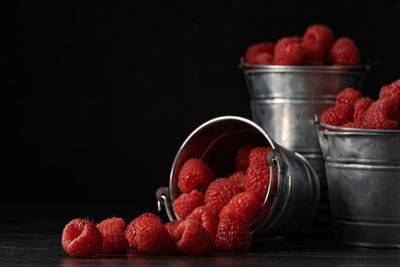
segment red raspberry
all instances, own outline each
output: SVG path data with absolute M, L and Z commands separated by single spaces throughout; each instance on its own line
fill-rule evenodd
M 251 243 L 251 233 L 248 225 L 234 217 L 228 215 L 223 217 L 218 225 L 217 233 L 215 237 L 215 246 L 217 250 L 222 251 L 239 252 L 243 252 L 247 251 Z
M 174 252 L 176 248 L 175 244 L 172 238 L 159 218 L 154 215 L 144 214 L 133 220 L 128 228 L 130 230 L 133 237 L 133 240 L 131 245 L 133 249 L 142 254 L 153 255 L 162 255 Z
M 326 26 L 317 24 L 308 27 L 303 37 L 302 45 L 305 51 L 307 58 L 322 61 L 332 45 L 334 40 L 334 35 L 331 29 Z
M 268 161 L 268 155 L 269 153 L 272 149 L 272 147 L 257 147 L 253 149 L 252 149 L 249 156 L 249 167 L 257 165 L 261 165 L 264 166 L 269 167 L 270 165 Z
M 201 184 L 202 189 L 206 189 L 214 177 L 214 175 L 207 165 L 201 160 L 196 158 L 192 158 L 185 162 L 180 171 L 178 177 L 178 187 L 182 193 L 188 193 Z
M 273 64 L 278 65 L 300 65 L 303 60 L 304 60 L 305 56 L 305 52 L 303 48 L 300 43 L 301 39 L 298 37 L 287 37 L 278 41 L 275 47 L 274 51 L 274 55 Z
M 323 113 L 321 118 L 321 122 L 326 124 L 336 126 L 340 126 L 347 123 L 352 121 L 352 119 L 353 113 L 351 109 L 346 106 L 335 106 L 337 107 L 332 107 L 327 110 Z
M 124 233 L 125 229 L 125 223 L 123 219 L 114 217 L 113 218 L 107 219 L 96 225 L 102 235 L 103 240 L 103 244 L 102 248 L 100 252 L 105 253 L 117 253 L 122 252 L 128 249 L 129 245 Z
M 303 60 L 302 65 L 307 66 L 323 66 L 326 64 L 323 61 L 311 59 L 305 58 L 307 59 Z
M 366 111 L 370 106 L 373 102 L 372 98 L 366 97 L 365 98 L 361 98 L 356 100 L 354 106 L 353 121 L 361 123 L 362 121 Z M 353 125 L 352 129 L 353 128 L 358 128 Z
M 64 250 L 72 256 L 79 257 L 89 257 L 94 255 L 100 251 L 102 247 L 102 242 L 103 242 L 101 233 L 91 221 L 78 218 L 71 221 L 64 227 L 62 235 L 62 240 L 61 242 Z
M 136 230 L 135 225 L 138 224 L 143 224 L 147 222 L 154 223 L 162 223 L 161 219 L 153 214 L 151 213 L 145 213 L 131 221 L 129 225 L 126 227 L 125 232 L 125 236 L 130 246 L 134 249 L 136 249 L 136 248 L 133 241 L 136 234 Z
M 371 105 L 365 113 L 362 123 L 363 128 L 370 129 L 397 129 L 400 124 L 396 121 L 388 119 L 388 113 L 393 103 L 390 99 L 384 98 L 376 101 Z
M 266 196 L 269 187 L 270 177 L 270 170 L 269 166 L 263 165 L 251 165 L 248 170 L 248 172 L 246 177 L 244 181 L 244 185 L 245 191 L 250 191 L 255 193 L 262 200 L 264 200 Z
M 392 105 L 388 112 L 388 117 L 389 119 L 398 121 L 400 124 L 400 79 L 387 85 L 382 87 L 379 96 L 380 99 L 387 98 L 391 100 L 393 104 Z
M 348 38 L 343 37 L 345 38 L 340 38 L 335 41 L 333 45 L 328 54 L 328 58 L 329 62 L 333 65 L 338 65 L 342 66 L 351 65 L 358 65 L 359 63 L 359 59 L 360 57 L 358 48 L 355 43 L 355 42 Z
M 244 171 L 238 171 L 236 172 L 230 176 L 229 176 L 228 180 L 233 183 L 242 187 L 244 186 L 244 179 L 246 175 L 246 172 Z M 243 189 L 244 191 L 244 188 Z
M 360 122 L 349 122 L 345 124 L 340 127 L 355 128 L 359 128 L 359 129 L 363 128 L 362 125 L 362 123 Z
M 246 63 L 255 64 L 259 64 L 261 63 L 257 63 L 256 56 L 262 53 L 266 53 L 272 55 L 274 50 L 274 44 L 270 42 L 264 42 L 262 43 L 254 44 L 247 48 L 244 58 L 244 60 Z
M 357 91 L 352 88 L 346 88 L 337 95 L 336 102 L 336 106 L 345 106 L 349 108 L 352 112 L 354 109 L 355 101 L 362 98 L 362 94 L 358 91 Z
M 224 208 L 220 211 L 219 218 L 221 219 L 226 216 L 229 215 L 236 218 L 246 224 L 251 225 L 254 221 L 260 210 L 262 206 L 262 203 L 259 197 L 255 193 L 251 192 L 242 192 L 233 197 Z
M 177 227 L 183 220 L 173 220 L 175 221 L 168 222 L 165 226 L 165 227 L 170 235 L 171 237 L 173 234 L 173 233 Z
M 186 218 L 187 220 L 192 219 L 197 221 L 202 224 L 202 225 L 213 238 L 215 237 L 216 232 L 219 220 L 219 219 L 218 215 L 214 213 L 215 212 L 206 206 L 200 206 L 193 210 L 191 214 Z
M 203 226 L 198 222 L 196 220 L 188 219 L 179 224 L 175 230 L 172 236 L 176 243 L 179 252 L 185 255 L 200 255 L 205 254 L 209 252 L 213 249 L 213 239 Z
M 243 187 L 238 185 L 231 182 L 226 178 L 219 178 L 212 182 L 206 191 L 204 199 L 206 206 L 213 210 L 217 215 L 223 207 L 229 202 L 229 200 L 237 194 L 243 191 L 244 189 Z
M 188 193 L 184 193 L 179 196 L 173 203 L 173 208 L 176 214 L 177 215 L 178 215 L 180 219 L 185 219 L 196 207 L 201 206 L 204 204 L 204 198 L 202 193 L 196 189 L 195 189 Z
M 247 144 L 242 145 L 237 152 L 235 158 L 235 166 L 237 171 L 243 171 L 247 170 L 249 163 L 249 154 L 253 147 L 251 144 L 245 143 Z
M 252 64 L 267 65 L 271 65 L 273 62 L 273 55 L 268 53 L 264 53 L 266 52 L 258 54 L 254 59 L 254 63 Z

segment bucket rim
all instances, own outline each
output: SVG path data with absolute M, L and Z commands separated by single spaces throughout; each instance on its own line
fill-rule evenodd
M 276 71 L 283 72 L 310 72 L 329 71 L 338 72 L 347 71 L 345 72 L 354 71 L 361 72 L 368 71 L 371 67 L 367 64 L 358 65 L 344 66 L 338 66 L 334 65 L 326 66 L 309 66 L 297 65 L 293 66 L 283 65 L 265 65 L 245 63 L 242 57 L 239 65 L 239 69 L 241 69 L 245 72 L 266 72 L 270 71 L 272 72 Z
M 367 129 L 351 128 L 347 127 L 335 126 L 319 122 L 320 126 L 324 128 L 330 129 L 336 131 L 332 131 L 321 129 L 322 132 L 327 135 L 387 135 L 400 134 L 400 130 L 393 130 L 373 129 Z

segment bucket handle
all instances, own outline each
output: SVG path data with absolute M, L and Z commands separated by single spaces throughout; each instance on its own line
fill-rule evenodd
M 169 188 L 167 187 L 161 187 L 156 191 L 157 207 L 158 212 L 161 212 L 163 208 L 164 207 L 167 214 L 168 218 L 170 221 L 174 221 L 175 219 L 172 213 L 171 208 L 171 204 L 169 196 Z
M 328 153 L 329 148 L 327 135 L 325 134 L 323 129 L 322 128 L 317 115 L 315 113 L 314 118 L 314 123 L 316 127 L 317 134 L 319 138 L 319 141 L 323 156 L 325 157 L 329 154 Z

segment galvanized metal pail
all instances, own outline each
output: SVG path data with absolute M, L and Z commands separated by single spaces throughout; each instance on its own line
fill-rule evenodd
M 272 203 L 268 216 L 261 222 L 256 221 L 261 218 L 262 210 L 253 225 L 252 230 L 253 238 L 280 238 L 296 234 L 307 225 L 314 215 L 319 199 L 319 180 L 313 169 L 307 160 L 298 153 L 291 152 L 280 146 L 271 139 L 266 131 L 252 121 L 241 117 L 231 116 L 223 116 L 211 120 L 203 124 L 193 131 L 183 143 L 176 156 L 171 169 L 169 187 L 161 187 L 156 194 L 160 211 L 163 205 L 170 220 L 179 218 L 172 209 L 172 203 L 180 194 L 177 184 L 178 176 L 181 166 L 189 159 L 193 157 L 200 158 L 207 163 L 218 178 L 234 172 L 234 161 L 235 155 L 240 146 L 246 143 L 263 146 L 272 146 L 269 158 L 271 175 L 270 188 L 273 183 L 273 179 L 278 179 L 276 197 L 272 198 L 269 190 L 265 199 L 263 208 Z M 278 175 L 274 178 L 273 169 L 277 169 Z
M 280 145 L 290 150 L 298 152 L 308 159 L 319 177 L 321 186 L 321 197 L 320 204 L 315 221 L 315 226 L 323 229 L 330 225 L 330 216 L 328 192 L 323 157 L 314 124 L 314 115 L 321 116 L 324 111 L 335 105 L 336 95 L 342 90 L 348 87 L 359 89 L 368 66 L 292 66 L 256 65 L 243 63 L 239 66 L 243 69 L 250 96 L 252 115 L 252 120 L 268 132 L 271 138 Z
M 333 218 L 333 226 L 336 238 L 340 242 L 361 246 L 372 247 L 389 247 L 400 248 L 400 130 L 371 130 L 346 128 L 327 125 L 321 123 L 319 127 L 319 138 L 325 162 L 330 200 Z

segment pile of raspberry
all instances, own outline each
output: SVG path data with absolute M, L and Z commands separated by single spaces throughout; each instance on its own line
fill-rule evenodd
M 382 87 L 379 94 L 379 99 L 374 102 L 370 97 L 362 97 L 362 94 L 352 88 L 348 88 L 339 93 L 336 100 L 336 106 L 325 111 L 322 115 L 321 122 L 329 125 L 353 128 L 391 130 L 400 129 L 400 79 Z
M 302 37 L 295 36 L 291 37 L 285 37 L 279 40 L 275 44 L 271 42 L 264 42 L 252 45 L 246 49 L 244 59 L 244 63 L 266 65 L 296 65 L 317 66 L 332 65 L 345 66 L 358 65 L 360 58 L 359 51 L 354 41 L 346 37 L 342 37 L 335 40 L 333 32 L 328 26 L 317 24 L 308 27 Z
M 145 213 L 131 221 L 127 227 L 122 218 L 110 218 L 96 225 L 88 219 L 74 219 L 65 226 L 62 236 L 62 245 L 65 251 L 74 257 L 90 257 L 100 253 L 123 253 L 130 248 L 138 254 L 153 255 L 201 255 L 209 253 L 213 250 L 233 252 L 246 252 L 251 243 L 251 230 L 261 224 L 268 215 L 276 195 L 277 185 L 277 173 L 275 172 L 270 194 L 271 198 L 262 210 L 270 182 L 270 166 L 267 158 L 272 147 L 258 147 L 246 143 L 239 148 L 235 156 L 235 164 L 236 172 L 226 177 L 217 178 L 205 162 L 197 158 L 191 158 L 184 163 L 179 172 L 177 184 L 180 191 L 179 197 L 173 202 L 173 209 L 180 219 L 163 224 L 160 218 L 151 213 Z

